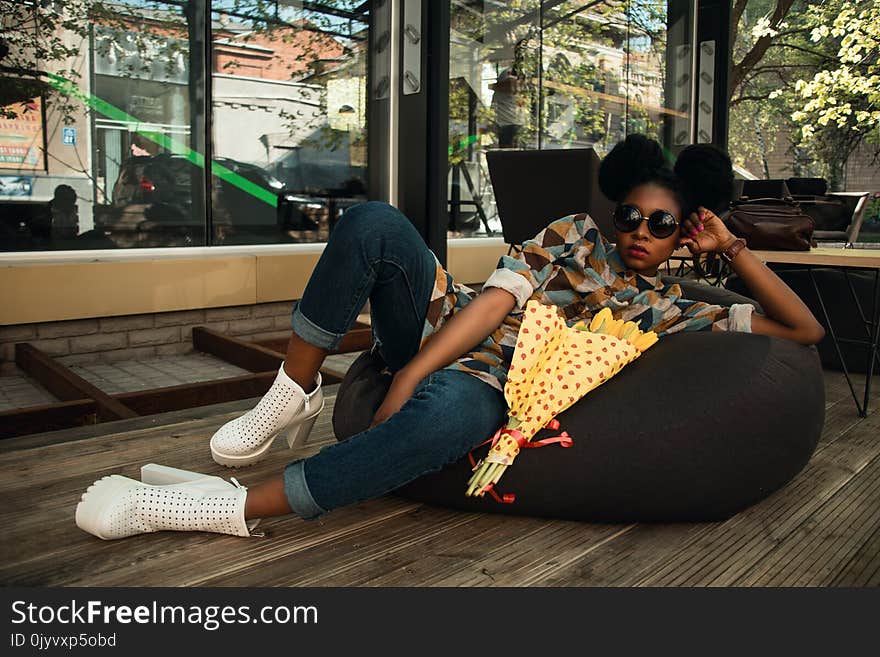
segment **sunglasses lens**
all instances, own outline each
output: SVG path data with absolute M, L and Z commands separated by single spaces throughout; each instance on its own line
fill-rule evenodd
M 656 238 L 663 239 L 672 235 L 676 230 L 677 222 L 674 216 L 668 212 L 659 209 L 651 215 L 647 220 L 649 232 Z M 640 210 L 634 206 L 626 205 L 621 205 L 616 208 L 613 216 L 615 227 L 622 232 L 631 232 L 637 229 L 643 220 Z
M 615 227 L 622 232 L 630 232 L 634 230 L 640 225 L 642 218 L 640 211 L 636 207 L 625 205 L 621 205 L 616 208 L 614 215 L 614 219 Z
M 652 214 L 649 218 L 648 224 L 650 231 L 654 236 L 662 239 L 671 236 L 676 229 L 677 223 L 674 217 L 670 213 L 663 211 L 659 211 Z

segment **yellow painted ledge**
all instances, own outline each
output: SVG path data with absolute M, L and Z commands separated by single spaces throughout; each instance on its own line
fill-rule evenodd
M 256 303 L 284 301 L 300 298 L 313 271 L 322 253 L 299 253 L 291 254 L 258 256 L 255 261 L 256 273 L 256 288 L 255 293 Z
M 165 258 L 93 262 L 7 264 L 0 266 L 0 325 L 6 325 L 232 306 L 292 300 L 300 297 L 321 253 L 315 252 L 265 255 L 216 256 L 200 258 Z M 448 249 L 448 269 L 456 280 L 465 283 L 482 283 L 494 269 L 500 256 L 507 252 L 507 245 L 472 241 L 450 242 Z
M 12 324 L 183 310 L 197 308 L 254 304 L 256 300 L 256 266 L 254 257 L 228 257 L 230 258 L 174 259 L 105 262 L 9 265 L 2 268 L 0 291 L 0 324 Z

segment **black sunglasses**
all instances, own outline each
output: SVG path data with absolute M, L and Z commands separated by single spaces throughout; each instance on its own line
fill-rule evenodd
M 675 232 L 678 222 L 672 214 L 663 210 L 657 210 L 648 217 L 643 217 L 640 210 L 632 205 L 623 204 L 617 206 L 612 217 L 617 230 L 627 233 L 636 230 L 643 220 L 647 221 L 649 232 L 658 239 L 664 239 L 669 237 Z

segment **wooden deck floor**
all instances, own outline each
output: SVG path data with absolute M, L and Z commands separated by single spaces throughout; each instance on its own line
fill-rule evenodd
M 872 395 L 873 412 L 865 419 L 859 419 L 841 374 L 826 371 L 827 410 L 822 442 L 809 465 L 793 482 L 763 502 L 722 523 L 678 525 L 602 525 L 451 511 L 389 496 L 334 512 L 309 523 L 292 516 L 263 522 L 267 537 L 247 539 L 207 534 L 160 533 L 105 543 L 77 529 L 72 515 L 81 492 L 96 478 L 116 472 L 137 478 L 141 464 L 152 462 L 228 475 L 212 462 L 205 446 L 215 428 L 253 403 L 242 402 L 120 422 L 0 442 L 0 489 L 3 533 L 0 584 L 35 586 L 568 586 L 787 585 L 878 586 L 880 573 L 880 394 Z M 244 484 L 281 469 L 292 457 L 279 443 L 266 461 L 238 475 Z M 331 421 L 333 392 L 315 428 L 307 453 L 333 440 Z

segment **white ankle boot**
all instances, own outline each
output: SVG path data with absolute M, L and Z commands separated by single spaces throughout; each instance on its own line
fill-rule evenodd
M 242 416 L 223 425 L 213 436 L 210 442 L 212 457 L 219 464 L 231 467 L 239 467 L 255 463 L 265 456 L 277 435 L 286 431 L 288 445 L 292 447 L 305 443 L 317 417 L 324 406 L 320 372 L 316 378 L 316 389 L 308 394 L 284 372 L 282 364 L 270 389 L 255 407 Z
M 203 531 L 249 537 L 259 520 L 246 521 L 244 515 L 246 489 L 235 481 L 229 482 L 220 478 L 151 464 L 142 470 L 143 483 L 117 474 L 106 476 L 92 484 L 82 496 L 76 510 L 76 524 L 85 531 L 105 540 L 117 539 L 139 534 L 166 530 L 177 531 Z M 157 476 L 147 476 L 149 467 L 161 469 Z M 147 482 L 164 480 L 170 484 L 156 485 Z

